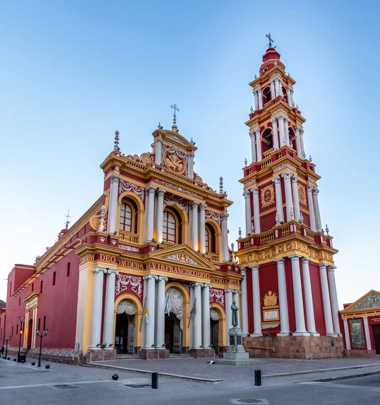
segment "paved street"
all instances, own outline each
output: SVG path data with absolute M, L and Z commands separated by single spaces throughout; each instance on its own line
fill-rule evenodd
M 204 359 L 177 359 L 150 361 L 142 361 L 135 359 L 124 359 L 111 362 L 97 363 L 91 367 L 74 366 L 62 364 L 50 363 L 50 369 L 45 369 L 45 361 L 40 369 L 30 364 L 34 360 L 28 359 L 26 364 L 19 364 L 12 361 L 0 360 L 0 403 L 25 404 L 93 404 L 157 404 L 248 404 L 356 404 L 368 401 L 375 403 L 380 403 L 380 357 L 372 359 L 283 360 L 277 359 L 258 359 L 256 364 L 245 366 L 230 366 L 210 364 Z M 154 370 L 159 372 L 158 389 L 151 389 L 151 374 Z M 262 386 L 254 386 L 254 369 L 262 370 Z M 120 376 L 116 382 L 111 376 L 116 373 Z M 356 375 L 361 377 L 349 378 Z

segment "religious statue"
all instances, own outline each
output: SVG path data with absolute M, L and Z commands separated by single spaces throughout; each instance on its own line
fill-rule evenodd
M 232 314 L 232 326 L 234 327 L 238 326 L 238 308 L 235 301 L 234 300 L 231 306 Z

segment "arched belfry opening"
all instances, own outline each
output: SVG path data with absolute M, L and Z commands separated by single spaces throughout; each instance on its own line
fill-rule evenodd
M 264 148 L 263 152 L 264 152 L 273 148 L 273 137 L 272 130 L 269 128 L 267 128 L 264 132 L 262 137 L 264 141 Z

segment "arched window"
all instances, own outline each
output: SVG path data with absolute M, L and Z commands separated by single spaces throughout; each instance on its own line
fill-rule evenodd
M 262 151 L 264 152 L 272 148 L 273 146 L 273 136 L 271 131 L 268 127 L 268 129 L 266 129 L 262 136 L 264 140 L 264 147 L 266 149 Z
M 205 231 L 206 233 L 206 238 L 205 242 L 206 246 L 206 253 L 217 253 L 217 247 L 215 231 L 213 227 L 208 223 L 206 223 Z
M 168 211 L 164 211 L 163 216 L 163 240 L 169 242 L 176 243 L 177 241 L 177 223 L 175 218 L 173 214 L 172 213 Z
M 271 91 L 270 87 L 266 87 L 263 91 L 264 99 L 264 104 L 271 100 L 272 96 L 271 98 Z
M 120 212 L 120 217 L 119 230 L 127 232 L 132 232 L 132 210 L 130 205 L 126 203 L 123 202 L 121 205 Z

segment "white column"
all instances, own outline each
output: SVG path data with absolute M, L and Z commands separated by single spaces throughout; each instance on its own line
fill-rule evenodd
M 195 251 L 198 251 L 199 247 L 198 232 L 198 209 L 199 203 L 194 201 L 191 205 L 192 211 L 192 221 L 191 226 L 192 232 L 192 246 Z
M 278 218 L 279 221 L 283 223 L 284 222 L 283 207 L 282 197 L 281 182 L 281 178 L 278 176 L 273 179 L 273 181 L 275 184 L 275 193 L 276 203 L 276 207 Z
M 227 214 L 222 214 L 221 217 L 222 238 L 222 261 L 225 262 L 229 261 L 228 244 L 228 233 L 227 220 L 229 215 Z
M 251 130 L 249 133 L 251 140 L 251 149 L 252 163 L 257 161 L 256 153 L 255 136 L 255 132 Z
M 312 186 L 308 186 L 307 188 L 308 200 L 309 215 L 310 221 L 310 226 L 311 230 L 315 232 L 317 231 L 315 219 L 314 208 L 312 193 L 313 188 Z
M 300 209 L 298 191 L 298 179 L 296 176 L 292 176 L 292 183 L 293 199 L 294 215 L 294 219 L 298 222 L 300 219 Z
M 254 97 L 254 101 L 255 109 L 256 110 L 259 108 L 258 97 L 257 91 L 258 90 L 254 89 L 252 91 Z
M 187 155 L 187 177 L 190 177 L 188 178 L 192 179 L 194 178 L 193 167 L 194 156 L 194 152 L 189 152 Z
M 300 131 L 300 140 L 302 153 L 302 157 L 304 158 L 306 157 L 306 153 L 305 152 L 303 138 L 304 131 L 302 128 Z
M 116 232 L 117 211 L 118 201 L 118 188 L 120 177 L 120 176 L 116 174 L 112 174 L 111 176 L 110 193 L 110 197 L 108 215 L 108 233 L 113 234 Z
M 291 101 L 289 105 L 292 107 L 294 107 L 295 103 L 294 105 L 294 91 L 291 87 L 290 94 L 291 96 L 290 97 Z
M 258 188 L 256 187 L 252 189 L 253 199 L 254 219 L 254 233 L 257 234 L 261 232 L 260 225 L 260 216 L 259 201 Z
M 278 78 L 276 79 L 277 91 L 277 97 L 278 95 L 282 96 L 282 84 L 280 78 Z
M 193 313 L 192 317 L 193 339 L 193 349 L 197 349 L 201 347 L 202 335 L 202 316 L 201 293 L 201 289 L 202 283 L 193 283 L 194 291 L 194 299 L 196 300 L 195 309 L 195 313 Z
M 326 330 L 326 336 L 337 336 L 334 332 L 332 318 L 331 306 L 329 292 L 327 277 L 326 266 L 325 264 L 320 264 L 320 274 L 322 294 L 324 314 Z
M 287 88 L 288 104 L 291 108 L 292 107 L 291 98 L 291 88 L 289 87 Z
M 261 161 L 262 159 L 262 151 L 261 144 L 260 129 L 256 129 L 255 132 L 256 143 L 257 155 L 257 162 Z
M 348 324 L 348 322 L 346 318 L 343 319 L 344 330 L 345 338 L 346 348 L 347 350 L 351 350 L 350 335 Z
M 158 278 L 157 292 L 156 315 L 156 336 L 155 343 L 157 348 L 163 348 L 165 343 L 165 303 L 166 305 L 165 297 L 165 285 L 169 278 L 160 276 Z
M 199 233 L 200 249 L 199 249 L 202 254 L 205 254 L 206 252 L 205 234 L 206 230 L 205 225 L 205 211 L 206 205 L 204 204 L 200 204 L 199 213 Z
M 155 197 L 154 199 L 155 190 L 158 188 L 153 186 L 148 186 L 147 189 L 147 218 L 146 223 L 147 231 L 146 240 L 148 241 L 152 241 L 153 239 L 154 223 L 154 205 Z
M 285 117 L 284 120 L 284 125 L 285 139 L 286 145 L 290 146 L 289 130 L 288 125 L 289 122 L 287 117 Z
M 262 109 L 263 108 L 262 97 L 262 91 L 260 87 L 258 90 L 258 95 L 259 109 Z
M 292 212 L 293 204 L 290 180 L 291 176 L 291 174 L 286 172 L 281 175 L 284 179 L 285 194 L 286 206 L 286 216 L 287 222 L 288 222 L 293 219 L 291 214 Z
M 273 118 L 271 121 L 272 125 L 272 129 L 273 141 L 274 147 L 276 150 L 279 149 L 279 141 L 277 127 L 277 122 L 276 118 Z
M 367 316 L 363 316 L 364 329 L 365 333 L 366 345 L 367 350 L 372 350 L 371 340 L 369 330 L 368 318 Z
M 250 195 L 250 191 L 245 191 L 243 194 L 245 201 L 245 214 L 246 232 L 246 236 L 250 234 L 251 234 L 251 214 Z
M 305 323 L 304 308 L 303 301 L 302 290 L 300 270 L 299 259 L 301 256 L 297 255 L 288 256 L 291 260 L 292 266 L 292 276 L 293 286 L 294 302 L 296 325 L 296 331 L 292 334 L 298 336 L 307 336 L 310 334 L 306 332 Z
M 278 336 L 288 336 L 290 332 L 289 327 L 289 319 L 287 297 L 287 292 L 285 272 L 284 259 L 276 259 L 275 262 L 277 262 L 278 284 L 279 298 L 280 320 L 280 324 L 281 330 Z
M 163 164 L 162 163 L 162 141 L 161 136 L 159 136 L 156 138 L 155 145 L 155 163 L 159 165 Z
M 279 134 L 280 142 L 280 147 L 284 146 L 286 143 L 285 135 L 284 130 L 284 118 L 286 118 L 282 115 L 280 115 L 276 118 L 278 118 Z
M 145 340 L 144 338 L 145 343 L 144 347 L 148 349 L 154 346 L 155 330 L 155 290 L 156 276 L 152 275 L 144 276 L 144 280 L 146 280 L 146 286 L 147 290 L 145 295 L 146 307 L 147 308 L 149 317 L 143 314 L 143 321 L 145 325 Z
M 274 80 L 271 80 L 270 84 L 271 92 L 271 97 L 273 100 L 276 96 L 275 89 L 275 84 Z
M 322 226 L 320 214 L 318 199 L 318 195 L 319 191 L 320 190 L 314 189 L 312 193 L 313 197 L 314 209 L 316 221 L 316 227 L 318 232 L 321 232 Z
M 339 321 L 339 309 L 338 302 L 336 285 L 335 278 L 335 266 L 329 266 L 328 269 L 328 273 L 329 289 L 331 301 L 332 315 L 334 328 L 334 332 L 339 336 L 341 336 L 340 326 Z
M 241 292 L 242 322 L 242 331 L 244 335 L 248 335 L 248 313 L 247 292 L 246 271 L 246 269 L 241 269 L 240 272 L 243 276 L 240 283 Z
M 205 348 L 209 348 L 211 343 L 210 338 L 210 300 L 209 293 L 210 285 L 208 284 L 204 284 L 202 290 L 202 333 L 203 331 L 202 338 L 202 346 Z
M 252 336 L 262 336 L 261 319 L 261 302 L 259 282 L 259 266 L 251 266 L 252 274 L 252 281 L 253 301 L 254 323 L 254 331 Z
M 304 158 L 302 153 L 302 149 L 300 139 L 300 127 L 298 126 L 296 126 L 296 141 L 297 153 L 298 157 L 302 159 Z
M 103 287 L 104 275 L 107 271 L 106 269 L 98 267 L 93 269 L 94 277 L 94 282 L 92 304 L 91 334 L 90 347 L 95 348 L 97 344 L 101 344 L 101 330 L 102 318 L 103 296 Z
M 312 293 L 310 277 L 309 258 L 301 258 L 302 263 L 303 279 L 304 291 L 306 311 L 307 325 L 307 331 L 313 336 L 319 336 L 319 333 L 317 333 L 315 325 L 315 317 L 314 310 Z
M 104 314 L 103 343 L 107 344 L 107 346 L 114 343 L 113 341 L 114 333 L 114 313 L 115 283 L 115 278 L 118 273 L 119 272 L 115 270 L 109 269 L 107 278 L 106 287 L 106 293 Z
M 226 289 L 228 290 L 225 290 L 226 313 L 226 328 L 227 340 L 225 341 L 229 342 L 229 337 L 228 333 L 230 328 L 232 328 L 232 316 L 231 312 L 232 298 L 232 290 L 230 289 Z
M 158 189 L 157 192 L 158 196 L 157 201 L 157 223 L 156 225 L 157 235 L 156 239 L 157 243 L 162 243 L 163 239 L 163 202 L 165 191 L 164 189 Z

